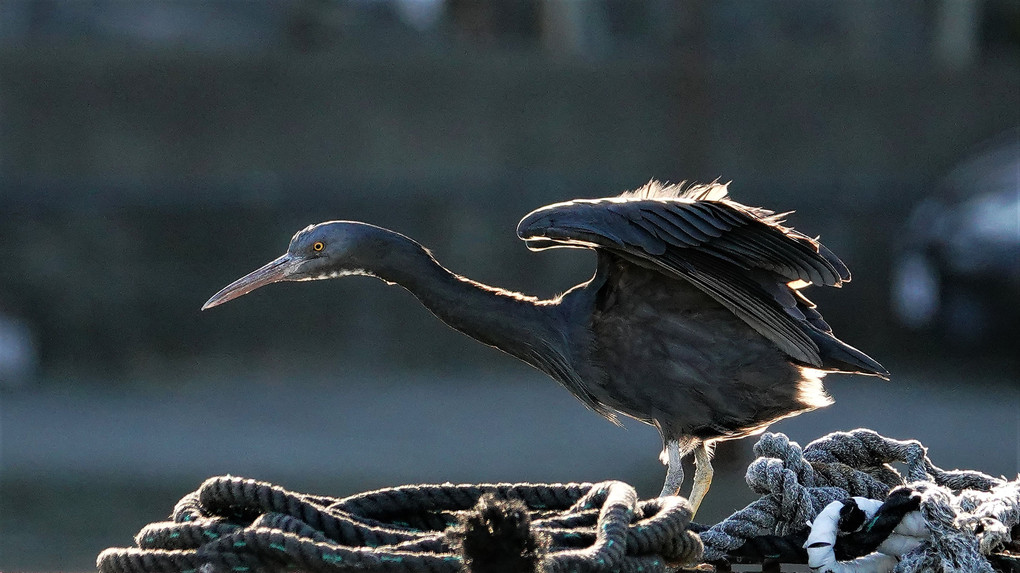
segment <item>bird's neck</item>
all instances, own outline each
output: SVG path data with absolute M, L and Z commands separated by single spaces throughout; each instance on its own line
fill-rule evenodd
M 437 317 L 451 327 L 485 344 L 495 347 L 555 376 L 550 370 L 561 367 L 566 347 L 563 337 L 562 321 L 555 301 L 541 301 L 536 298 L 482 284 L 458 275 L 445 268 L 421 245 L 407 237 L 381 228 L 388 236 L 377 238 L 386 244 L 370 251 L 375 251 L 374 260 L 364 265 L 367 272 L 387 282 L 398 284 L 410 292 Z M 559 364 L 550 367 L 549 360 Z

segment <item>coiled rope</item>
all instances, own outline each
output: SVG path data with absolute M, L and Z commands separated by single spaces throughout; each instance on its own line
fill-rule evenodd
M 686 530 L 692 513 L 687 501 L 678 497 L 639 501 L 633 488 L 619 481 L 590 484 L 506 484 L 405 486 L 365 493 L 343 499 L 294 493 L 268 483 L 228 476 L 209 479 L 175 506 L 171 522 L 150 524 L 136 536 L 137 548 L 110 548 L 99 555 L 97 566 L 102 573 L 180 572 L 187 573 L 248 573 L 294 569 L 311 572 L 349 570 L 451 573 L 465 570 L 504 571 L 592 572 L 611 571 L 654 573 L 667 570 L 668 564 L 692 563 L 699 560 L 703 548 L 697 535 Z
M 764 434 L 754 448 L 757 459 L 747 468 L 747 484 L 762 497 L 712 527 L 690 523 L 690 507 L 683 498 L 670 497 L 639 501 L 632 487 L 618 481 L 595 484 L 506 484 L 405 486 L 360 494 L 343 499 L 294 493 L 270 484 L 230 476 L 211 478 L 175 506 L 171 522 L 151 524 L 136 536 L 137 548 L 105 550 L 97 559 L 100 573 L 182 572 L 187 573 L 250 573 L 299 569 L 307 572 L 352 570 L 406 572 L 657 572 L 702 560 L 726 571 L 734 563 L 809 563 L 813 571 L 836 573 L 999 571 L 1020 571 L 1020 479 L 1009 481 L 972 471 L 936 468 L 919 442 L 894 440 L 865 429 L 830 434 L 802 448 L 782 434 Z M 892 466 L 903 464 L 903 475 Z

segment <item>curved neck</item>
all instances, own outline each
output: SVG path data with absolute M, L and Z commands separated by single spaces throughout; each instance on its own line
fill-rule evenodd
M 362 266 L 368 274 L 404 287 L 438 318 L 451 327 L 479 341 L 508 353 L 550 374 L 550 361 L 561 363 L 566 352 L 561 320 L 555 301 L 546 301 L 482 284 L 458 275 L 445 268 L 422 246 L 408 237 L 379 227 L 377 232 L 365 238 L 370 244 L 360 251 L 368 254 Z M 558 359 L 549 354 L 559 355 Z

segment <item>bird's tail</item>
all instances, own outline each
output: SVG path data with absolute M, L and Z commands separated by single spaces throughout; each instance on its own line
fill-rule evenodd
M 880 363 L 861 351 L 843 342 L 831 335 L 814 329 L 809 329 L 809 335 L 819 348 L 823 369 L 827 371 L 853 373 L 876 376 L 885 379 L 889 379 L 889 373 Z

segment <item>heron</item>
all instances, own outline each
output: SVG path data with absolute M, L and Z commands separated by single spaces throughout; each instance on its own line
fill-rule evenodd
M 684 481 L 682 458 L 694 453 L 695 473 L 689 501 L 696 512 L 713 479 L 711 456 L 715 443 L 761 433 L 775 421 L 832 404 L 820 380 L 830 371 L 888 377 L 888 372 L 873 358 L 836 338 L 814 304 L 800 292 L 809 285 L 840 287 L 852 277 L 844 263 L 817 240 L 784 225 L 787 214 L 745 205 L 728 198 L 728 184 L 666 184 L 653 180 L 638 189 L 609 198 L 573 200 L 541 207 L 522 218 L 516 232 L 532 251 L 558 247 L 592 249 L 598 254 L 594 277 L 548 300 L 482 284 L 448 270 L 424 246 L 402 234 L 363 222 L 331 221 L 309 226 L 294 234 L 285 254 L 224 287 L 202 306 L 204 311 L 272 283 L 368 275 L 405 288 L 443 322 L 466 335 L 524 361 L 559 382 L 587 407 L 619 426 L 621 415 L 655 426 L 661 435 L 667 472 L 661 495 L 678 495 Z

